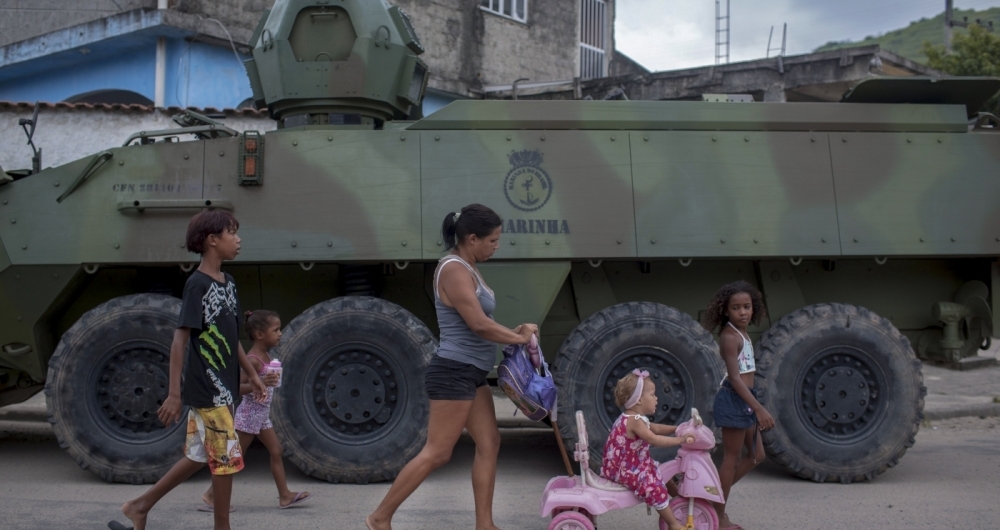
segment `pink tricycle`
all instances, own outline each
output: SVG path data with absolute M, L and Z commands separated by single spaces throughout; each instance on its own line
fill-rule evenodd
M 630 507 L 644 502 L 625 487 L 601 477 L 589 468 L 589 447 L 585 421 L 581 411 L 576 411 L 578 438 L 573 457 L 580 465 L 580 476 L 557 476 L 549 481 L 544 491 L 541 502 L 541 517 L 553 517 L 547 530 L 595 530 L 595 516 L 612 510 Z M 697 410 L 692 408 L 691 420 L 678 426 L 675 436 L 694 435 L 695 442 L 681 446 L 675 459 L 659 465 L 661 475 L 666 481 L 677 475 L 682 475 L 679 485 L 679 496 L 672 499 L 669 505 L 678 521 L 685 523 L 688 529 L 717 530 L 719 525 L 717 514 L 711 502 L 724 502 L 717 470 L 708 453 L 716 445 L 713 431 L 705 426 Z M 667 530 L 666 523 L 660 520 L 660 530 Z

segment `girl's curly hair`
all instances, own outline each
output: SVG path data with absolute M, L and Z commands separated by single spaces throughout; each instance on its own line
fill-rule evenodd
M 620 409 L 624 410 L 624 406 L 635 390 L 639 379 L 634 373 L 628 373 L 617 382 L 614 393 L 615 403 Z
M 766 313 L 766 309 L 763 303 L 761 294 L 756 287 L 745 281 L 741 280 L 723 285 L 716 293 L 711 300 L 703 318 L 703 326 L 708 330 L 713 333 L 725 326 L 729 320 L 726 315 L 726 311 L 730 298 L 734 295 L 740 293 L 746 293 L 750 295 L 752 303 L 752 314 L 750 324 L 757 325 Z

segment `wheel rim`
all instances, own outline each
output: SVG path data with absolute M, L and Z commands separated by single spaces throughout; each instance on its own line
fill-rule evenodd
M 796 407 L 803 425 L 816 437 L 827 442 L 839 444 L 853 443 L 868 436 L 876 429 L 886 409 L 887 400 L 882 398 L 882 392 L 886 387 L 886 378 L 881 368 L 873 358 L 863 350 L 848 346 L 834 346 L 819 351 L 803 364 L 796 381 Z
M 692 514 L 694 526 L 695 530 L 717 530 L 718 526 L 718 518 L 713 507 L 702 499 L 694 499 Z M 683 525 L 686 523 L 688 510 L 689 499 L 677 497 L 670 502 L 670 507 L 676 519 Z M 666 524 L 662 520 L 660 526 L 663 530 L 667 528 Z
M 315 360 L 306 372 L 303 396 L 309 416 L 317 427 L 317 431 L 340 443 L 353 444 L 365 444 L 389 434 L 400 418 L 401 401 L 406 394 L 406 379 L 400 366 L 388 352 L 373 344 L 365 342 L 349 342 L 335 345 L 315 356 Z
M 599 377 L 600 384 L 596 398 L 601 412 L 600 417 L 607 430 L 611 428 L 620 411 L 614 400 L 614 390 L 619 379 L 636 368 L 648 371 L 651 379 L 656 385 L 656 393 L 658 400 L 657 409 L 653 416 L 653 421 L 657 423 L 678 424 L 690 407 L 689 398 L 692 394 L 693 382 L 688 371 L 676 356 L 665 349 L 644 345 L 626 349 L 614 356 L 602 371 Z
M 93 383 L 92 399 L 89 405 L 92 415 L 100 419 L 99 423 L 105 427 L 105 431 L 114 438 L 130 443 L 152 443 L 170 436 L 178 427 L 167 429 L 160 423 L 156 413 L 168 395 L 169 353 L 165 346 L 155 341 L 139 339 L 120 343 L 110 348 L 94 365 L 90 379 Z

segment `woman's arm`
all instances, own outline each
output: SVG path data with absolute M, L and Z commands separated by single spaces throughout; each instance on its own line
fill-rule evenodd
M 638 437 L 642 439 L 651 445 L 659 447 L 667 447 L 678 446 L 684 443 L 690 443 L 694 442 L 694 437 L 690 435 L 683 438 L 662 435 L 654 433 L 650 426 L 649 428 L 644 421 L 629 417 L 627 427 Z
M 774 420 L 770 414 L 757 400 L 741 378 L 738 361 L 739 350 L 743 347 L 743 337 L 737 337 L 738 334 L 722 332 L 720 336 L 720 351 L 727 369 L 728 379 L 734 390 L 754 412 L 757 416 L 762 429 L 766 430 L 774 427 Z
M 484 339 L 501 344 L 526 344 L 532 335 L 539 331 L 536 324 L 522 324 L 517 332 L 499 324 L 485 314 L 476 294 L 476 281 L 471 272 L 467 270 L 460 264 L 450 267 L 446 263 L 440 272 L 438 285 L 441 292 L 442 301 L 446 300 L 462 317 L 465 322 L 473 332 Z

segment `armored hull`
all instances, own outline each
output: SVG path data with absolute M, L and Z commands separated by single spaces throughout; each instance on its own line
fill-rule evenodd
M 236 133 L 202 116 L 180 117 L 181 129 L 136 134 L 128 143 L 75 162 L 14 179 L 0 187 L 0 319 L 0 404 L 21 401 L 44 387 L 57 436 L 78 462 L 110 481 L 154 481 L 180 454 L 182 432 L 159 424 L 154 413 L 166 394 L 167 360 L 181 289 L 197 258 L 182 248 L 187 219 L 201 208 L 231 209 L 241 223 L 242 254 L 224 267 L 236 280 L 242 307 L 274 309 L 289 323 L 276 353 L 286 369 L 282 390 L 274 399 L 274 424 L 296 465 L 309 474 L 332 482 L 389 480 L 423 446 L 427 411 L 421 372 L 437 346 L 431 278 L 443 248 L 438 229 L 445 214 L 475 201 L 492 207 L 505 219 L 501 247 L 482 271 L 498 297 L 497 321 L 507 325 L 537 321 L 556 376 L 562 413 L 584 410 L 594 445 L 602 443 L 617 413 L 609 388 L 625 372 L 644 366 L 658 383 L 657 421 L 678 424 L 696 406 L 710 422 L 713 396 L 724 371 L 714 339 L 696 321 L 719 285 L 741 278 L 755 284 L 765 296 L 769 317 L 750 331 L 758 350 L 758 386 L 779 427 L 763 435 L 771 457 L 794 474 L 817 481 L 866 481 L 896 463 L 913 441 L 922 417 L 924 389 L 917 355 L 949 362 L 969 357 L 992 336 L 1000 268 L 994 257 L 1000 249 L 1000 138 L 987 121 L 970 126 L 969 103 L 806 103 L 798 104 L 602 101 L 460 101 L 422 120 L 401 120 L 423 92 L 418 50 L 399 15 L 376 2 L 347 2 L 337 11 L 313 1 L 279 1 L 258 29 L 249 73 L 260 105 L 269 107 L 282 128 L 265 134 Z M 304 61 L 293 59 L 313 33 L 297 34 L 297 20 L 336 19 L 353 25 L 355 35 Z M 343 85 L 323 100 L 291 89 L 296 67 Z M 381 91 L 358 84 L 358 71 L 385 72 L 389 88 Z M 970 80 L 981 92 L 998 89 L 998 80 Z

